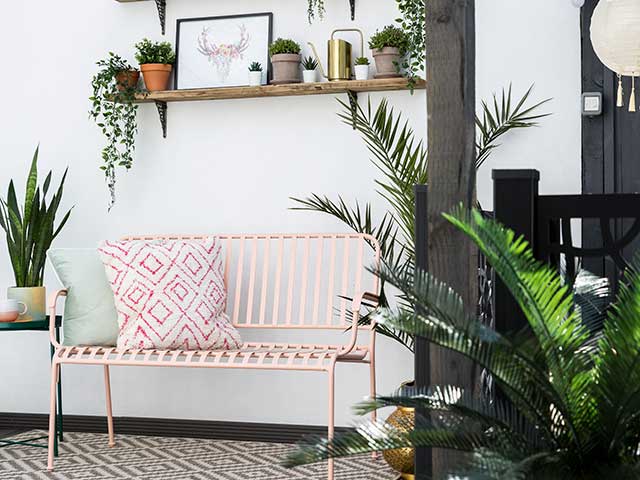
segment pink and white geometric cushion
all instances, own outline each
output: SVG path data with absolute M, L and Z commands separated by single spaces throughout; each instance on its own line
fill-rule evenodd
M 221 245 L 213 236 L 204 240 L 105 241 L 98 249 L 114 294 L 119 326 L 118 348 L 174 350 L 195 350 L 238 349 L 242 344 L 238 331 L 231 325 L 225 311 L 227 293 L 224 285 L 222 251 Z

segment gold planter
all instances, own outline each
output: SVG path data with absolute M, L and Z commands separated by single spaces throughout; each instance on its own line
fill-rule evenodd
M 414 480 L 415 449 L 411 448 L 400 448 L 402 449 L 388 450 L 383 452 L 383 456 L 389 466 L 399 473 L 401 478 L 405 480 Z M 402 431 L 409 431 L 413 430 L 415 423 L 415 408 L 399 407 L 387 419 L 387 423 Z
M 44 320 L 46 317 L 46 292 L 45 287 L 25 287 L 27 288 L 10 287 L 7 291 L 7 298 L 23 302 L 27 308 L 25 315 L 20 315 L 17 321 L 22 322 Z

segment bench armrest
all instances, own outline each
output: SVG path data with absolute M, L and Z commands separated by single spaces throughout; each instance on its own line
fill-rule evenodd
M 351 338 L 349 344 L 344 347 L 340 353 L 340 357 L 349 353 L 356 347 L 358 337 L 360 313 L 364 302 L 367 301 L 367 305 L 375 308 L 379 305 L 380 299 L 379 295 L 369 292 L 361 292 L 353 298 L 352 305 L 352 313 Z M 374 342 L 374 328 L 372 325 L 371 342 L 371 348 L 373 348 Z
M 49 329 L 50 341 L 52 345 L 56 348 L 60 348 L 61 346 L 57 340 L 55 334 L 57 310 L 57 302 L 59 298 L 67 296 L 67 290 L 62 289 L 55 291 L 49 295 L 48 305 L 49 315 Z

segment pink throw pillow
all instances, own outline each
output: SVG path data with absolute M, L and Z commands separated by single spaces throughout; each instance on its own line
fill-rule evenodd
M 227 293 L 224 285 L 222 251 L 221 245 L 215 237 L 200 240 L 106 241 L 98 249 L 114 294 L 119 326 L 117 348 L 173 350 L 196 350 L 237 349 L 242 345 L 239 333 L 230 322 L 225 312 Z

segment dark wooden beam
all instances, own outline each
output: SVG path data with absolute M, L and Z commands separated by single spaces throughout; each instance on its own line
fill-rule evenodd
M 429 169 L 428 175 L 429 193 L 428 209 L 429 239 L 428 265 L 430 273 L 448 284 L 462 296 L 470 312 L 475 311 L 477 298 L 477 255 L 469 240 L 460 232 L 443 219 L 442 214 L 462 203 L 471 207 L 475 202 L 475 0 L 426 0 L 426 35 L 428 40 L 427 59 L 427 94 Z M 436 384 L 453 384 L 472 390 L 475 383 L 475 372 L 472 364 L 459 355 L 431 347 L 431 383 Z M 459 461 L 459 457 L 451 452 L 434 450 L 432 454 L 433 475 L 438 478 L 453 463 Z M 426 472 L 417 472 L 419 479 Z

